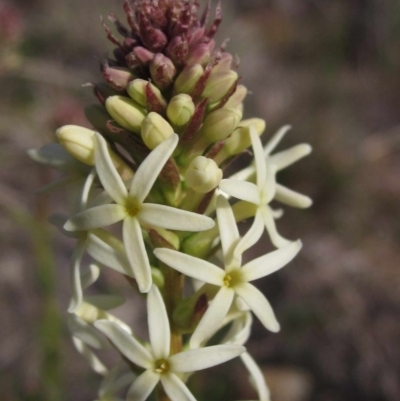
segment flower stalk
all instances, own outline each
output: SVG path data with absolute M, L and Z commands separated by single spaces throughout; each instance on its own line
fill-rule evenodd
M 29 152 L 34 159 L 63 171 L 70 181 L 84 182 L 76 207 L 69 216 L 54 215 L 50 220 L 65 235 L 77 241 L 71 262 L 70 328 L 76 348 L 88 361 L 93 370 L 104 377 L 98 401 L 118 400 L 114 393 L 121 389 L 117 382 L 127 387 L 126 401 L 145 401 L 155 391 L 159 401 L 196 401 L 186 384 L 189 377 L 196 372 L 239 357 L 252 378 L 259 401 L 270 401 L 269 392 L 260 369 L 243 347 L 251 332 L 253 313 L 269 331 L 278 332 L 280 326 L 270 303 L 252 282 L 280 270 L 295 257 L 302 247 L 301 241 L 288 240 L 280 234 L 275 221 L 283 213 L 270 207 L 273 200 L 299 208 L 311 206 L 311 199 L 277 183 L 277 173 L 307 155 L 312 149 L 303 143 L 286 151 L 272 153 L 289 128 L 285 126 L 263 147 L 260 137 L 265 130 L 266 122 L 258 118 L 243 119 L 243 102 L 248 91 L 239 81 L 238 67 L 223 46 L 218 47 L 213 39 L 222 18 L 221 7 L 217 6 L 214 22 L 208 23 L 211 9 L 209 4 L 200 18 L 196 0 L 124 0 L 127 26 L 111 14 L 108 19 L 115 25 L 118 36 L 103 22 L 107 37 L 115 46 L 114 54 L 100 66 L 106 84 L 92 84 L 98 103 L 87 107 L 85 113 L 93 129 L 71 126 L 61 127 L 57 132 L 58 143 Z M 86 295 L 86 289 L 96 281 L 103 268 L 109 268 L 129 281 L 133 290 L 142 294 L 146 301 L 150 342 L 146 343 L 137 338 L 133 330 L 110 312 L 124 301 L 116 294 Z M 242 254 L 259 242 L 265 230 L 276 250 L 246 262 Z M 227 164 L 251 147 L 255 159 L 249 166 L 229 177 L 225 177 Z M 114 367 L 110 369 L 97 357 L 96 350 L 106 349 L 109 342 L 119 351 L 124 368 Z M 207 346 L 212 336 L 227 325 L 227 334 L 218 345 Z M 247 219 L 254 221 L 243 237 L 239 235 L 238 224 Z M 88 267 L 81 265 L 86 252 L 94 262 Z M 107 227 L 121 223 L 121 231 L 118 236 Z

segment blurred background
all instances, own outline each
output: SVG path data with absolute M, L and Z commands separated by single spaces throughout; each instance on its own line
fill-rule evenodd
M 400 401 L 400 178 L 400 3 L 396 0 L 224 0 L 224 19 L 217 41 L 231 38 L 227 49 L 240 57 L 242 81 L 252 93 L 247 99 L 245 117 L 263 117 L 268 123 L 265 139 L 286 123 L 294 126 L 280 146 L 280 150 L 302 142 L 309 142 L 315 148 L 313 154 L 280 175 L 281 182 L 314 198 L 314 207 L 305 211 L 287 209 L 277 226 L 287 238 L 301 238 L 305 246 L 299 256 L 285 269 L 258 283 L 270 300 L 282 325 L 280 334 L 267 333 L 256 320 L 248 348 L 262 366 L 275 401 Z M 100 379 L 73 348 L 65 322 L 69 291 L 68 262 L 73 244 L 48 225 L 47 218 L 52 212 L 67 210 L 74 192 L 72 188 L 60 189 L 49 196 L 37 194 L 36 189 L 55 180 L 58 174 L 30 161 L 25 151 L 53 141 L 55 128 L 68 123 L 86 125 L 82 108 L 93 101 L 92 91 L 81 84 L 100 79 L 99 62 L 111 51 L 98 17 L 112 11 L 121 16 L 122 0 L 0 0 L 0 237 L 1 241 L 0 290 L 0 399 L 6 401 L 83 401 L 95 399 Z M 247 382 L 247 373 L 238 361 L 213 370 L 215 374 L 199 373 L 191 385 L 201 400 L 256 399 Z M 142 301 L 135 300 L 115 312 L 144 333 Z M 118 276 L 108 271 L 97 288 L 108 290 L 124 289 Z

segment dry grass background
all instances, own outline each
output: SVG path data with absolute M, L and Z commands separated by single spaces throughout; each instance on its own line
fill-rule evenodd
M 248 98 L 245 117 L 258 116 L 267 119 L 269 136 L 281 125 L 289 123 L 295 127 L 282 144 L 282 148 L 301 142 L 311 142 L 315 153 L 279 177 L 283 182 L 314 197 L 314 206 L 308 211 L 287 210 L 278 227 L 289 238 L 301 238 L 305 244 L 301 254 L 289 267 L 260 283 L 270 299 L 283 326 L 280 335 L 269 334 L 255 321 L 254 334 L 248 346 L 262 365 L 276 401 L 398 401 L 400 397 L 400 164 L 400 3 L 396 0 L 224 0 L 225 16 L 218 40 L 230 37 L 229 50 L 241 57 L 240 74 L 253 94 Z M 3 401 L 82 401 L 94 399 L 99 378 L 90 371 L 73 349 L 64 322 L 68 300 L 68 260 L 72 245 L 46 223 L 50 212 L 66 210 L 74 188 L 58 191 L 49 197 L 36 194 L 35 189 L 57 177 L 54 173 L 34 164 L 26 157 L 26 150 L 54 140 L 54 128 L 66 123 L 84 124 L 82 106 L 92 101 L 91 92 L 80 85 L 99 78 L 98 63 L 110 50 L 99 22 L 99 15 L 114 11 L 118 14 L 122 0 L 0 0 L 0 15 L 7 3 L 15 9 L 0 19 L 0 225 L 1 253 L 0 280 L 0 394 Z M 211 379 L 204 373 L 192 385 L 203 400 L 250 399 L 255 396 L 245 383 L 245 373 L 240 364 L 232 363 L 225 369 L 215 369 Z M 137 299 L 117 312 L 135 327 L 142 326 L 143 314 Z M 122 284 L 110 271 L 99 284 L 98 289 L 120 289 Z

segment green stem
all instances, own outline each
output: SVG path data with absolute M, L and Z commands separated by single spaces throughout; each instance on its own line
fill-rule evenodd
M 180 300 L 182 299 L 184 278 L 182 274 L 171 268 L 163 264 L 162 268 L 164 275 L 165 280 L 164 289 L 164 299 L 169 319 L 170 324 L 171 336 L 171 344 L 170 353 L 175 354 L 182 351 L 182 336 L 172 320 L 173 313 Z

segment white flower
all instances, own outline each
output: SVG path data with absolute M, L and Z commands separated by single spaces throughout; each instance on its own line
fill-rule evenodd
M 89 230 L 113 224 L 119 221 L 123 221 L 123 240 L 130 265 L 141 292 L 148 292 L 152 283 L 151 271 L 148 257 L 146 252 L 141 227 L 156 227 L 175 230 L 192 231 L 202 231 L 212 228 L 214 224 L 213 220 L 205 216 L 159 204 L 152 204 L 144 202 L 159 174 L 178 143 L 178 136 L 175 134 L 156 147 L 142 163 L 133 177 L 129 191 L 116 170 L 111 160 L 106 142 L 102 136 L 96 133 L 95 138 L 95 166 L 100 179 L 105 189 L 116 203 L 93 207 L 75 215 L 65 225 L 65 229 L 70 231 Z
M 164 248 L 157 248 L 154 252 L 157 258 L 171 267 L 186 275 L 212 285 L 219 286 L 219 290 L 206 312 L 200 321 L 190 340 L 190 348 L 196 348 L 204 341 L 210 338 L 228 312 L 235 295 L 239 296 L 257 316 L 266 328 L 274 332 L 279 331 L 279 324 L 268 301 L 260 291 L 249 282 L 270 274 L 280 269 L 293 259 L 301 248 L 301 241 L 290 243 L 286 246 L 249 262 L 241 267 L 241 258 L 234 248 L 248 249 L 250 243 L 247 235 L 241 239 L 237 227 L 231 207 L 226 199 L 221 194 L 217 199 L 217 215 L 224 261 L 224 270 L 211 263 L 180 252 Z
M 69 329 L 72 335 L 72 339 L 75 347 L 80 354 L 86 359 L 92 369 L 97 373 L 104 376 L 108 373 L 108 369 L 92 350 L 91 348 L 106 350 L 110 348 L 109 344 L 99 335 L 98 331 L 90 325 L 74 314 L 69 315 L 68 323 Z
M 125 274 L 134 278 L 123 244 L 119 239 L 104 230 L 100 229 L 85 231 L 81 231 L 69 232 L 63 229 L 63 227 L 68 219 L 64 215 L 55 214 L 50 217 L 50 222 L 56 226 L 65 235 L 77 240 L 70 262 L 70 276 L 72 296 L 68 311 L 71 313 L 76 311 L 80 307 L 83 297 L 81 278 L 81 261 L 85 251 L 87 251 L 93 259 L 102 264 L 115 270 L 120 273 Z M 85 210 L 88 202 L 90 191 L 96 176 L 94 168 L 86 179 L 79 198 L 78 210 Z
M 246 350 L 243 346 L 235 345 L 220 345 L 194 350 L 184 351 L 170 356 L 170 327 L 166 309 L 161 294 L 157 287 L 153 285 L 147 296 L 147 305 L 151 352 L 142 345 L 130 334 L 119 325 L 105 320 L 98 320 L 94 326 L 104 333 L 124 356 L 132 362 L 146 370 L 134 382 L 128 391 L 127 401 L 142 401 L 146 400 L 157 384 L 161 381 L 167 396 L 173 401 L 195 401 L 194 397 L 179 377 L 180 373 L 186 373 L 204 369 L 220 364 L 236 357 Z
M 257 205 L 257 209 L 253 225 L 246 235 L 246 242 L 252 242 L 253 245 L 262 235 L 265 226 L 273 244 L 279 248 L 289 244 L 290 242 L 279 234 L 276 229 L 274 218 L 274 211 L 269 207 L 269 203 L 273 200 L 276 192 L 276 184 L 275 180 L 276 166 L 267 162 L 264 157 L 262 144 L 258 135 L 253 126 L 251 126 L 250 133 L 255 160 L 256 168 L 256 184 L 249 182 L 236 179 L 225 179 L 221 181 L 220 186 L 221 190 L 234 197 Z M 241 252 L 238 248 L 237 253 Z
M 72 233 L 63 229 L 63 226 L 68 219 L 64 216 L 59 214 L 55 214 L 50 217 L 50 222 L 60 229 L 63 234 L 77 240 L 70 262 L 70 275 L 72 298 L 68 310 L 70 313 L 74 312 L 80 307 L 83 297 L 82 289 L 84 286 L 81 282 L 81 263 L 83 255 L 86 250 L 96 261 L 121 273 L 133 276 L 130 270 L 123 245 L 117 238 L 103 230 L 99 229 L 90 231 L 77 231 Z M 91 188 L 96 177 L 96 172 L 93 168 L 85 181 L 79 199 L 78 211 L 84 211 L 87 205 Z
M 231 344 L 244 345 L 249 337 L 251 332 L 252 318 L 251 314 L 248 312 L 243 312 L 242 315 L 234 320 L 229 330 L 221 342 L 223 344 Z M 239 356 L 249 373 L 250 377 L 250 381 L 258 393 L 259 401 L 270 401 L 270 393 L 263 374 L 260 368 L 248 352 L 245 352 Z
M 120 296 L 112 295 L 98 295 L 96 296 L 86 297 L 76 313 L 70 313 L 68 317 L 68 327 L 71 333 L 73 342 L 78 352 L 86 359 L 93 370 L 100 375 L 106 376 L 110 373 L 107 368 L 91 349 L 102 350 L 106 350 L 110 349 L 110 343 L 92 326 L 93 322 L 97 320 L 100 315 L 102 319 L 106 319 L 116 322 L 127 330 L 131 330 L 124 323 L 111 314 L 106 311 L 112 309 L 120 305 L 123 301 Z M 100 269 L 96 265 L 91 265 L 88 270 L 81 275 L 82 287 L 85 288 L 94 282 L 98 278 Z
M 311 153 L 312 149 L 309 144 L 302 144 L 296 145 L 288 149 L 272 155 L 271 154 L 284 136 L 290 129 L 291 126 L 284 126 L 272 137 L 264 147 L 264 155 L 265 159 L 269 165 L 275 165 L 277 173 Z M 273 199 L 293 207 L 302 208 L 307 208 L 312 205 L 312 201 L 309 197 L 292 190 L 276 182 L 276 192 Z M 250 166 L 229 177 L 229 178 L 247 181 L 252 178 L 257 171 L 253 162 Z

